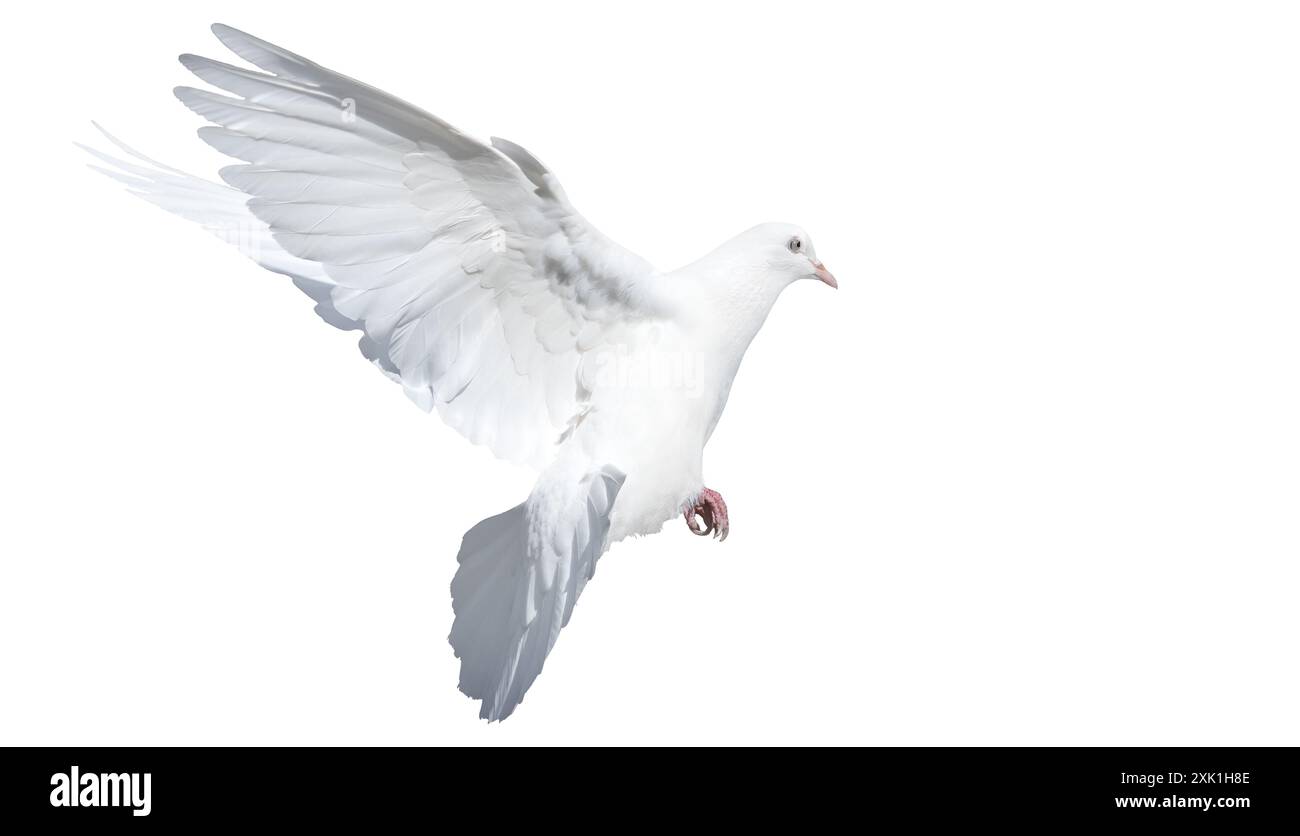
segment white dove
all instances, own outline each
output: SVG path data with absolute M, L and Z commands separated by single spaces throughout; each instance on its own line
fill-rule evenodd
M 802 278 L 837 286 L 802 228 L 776 223 L 758 225 L 683 268 L 662 272 L 599 233 L 573 208 L 555 177 L 522 147 L 497 137 L 485 144 L 399 99 L 225 25 L 212 30 L 227 47 L 264 73 L 186 54 L 179 61 L 201 79 L 232 96 L 184 86 L 174 91 L 182 102 L 214 124 L 198 130 L 203 141 L 244 163 L 221 169 L 222 186 L 162 165 L 107 137 L 135 162 L 85 149 L 112 168 L 95 167 L 140 196 L 225 237 L 267 269 L 287 275 L 316 302 L 316 313 L 337 328 L 361 331 L 360 351 L 424 410 L 436 410 L 454 429 L 503 458 L 533 465 L 541 474 L 525 502 L 477 524 L 464 535 L 451 588 L 455 617 L 449 640 L 461 662 L 460 689 L 482 702 L 480 716 L 490 721 L 509 717 L 535 679 L 604 550 L 623 537 L 653 533 L 679 513 L 696 534 L 726 538 L 730 526 L 723 497 L 704 486 L 702 458 L 745 351 L 784 288 Z

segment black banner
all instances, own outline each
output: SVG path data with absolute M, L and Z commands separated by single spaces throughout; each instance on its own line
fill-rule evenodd
M 90 748 L 86 749 L 5 749 L 0 757 L 0 806 L 5 816 L 51 824 L 151 826 L 267 822 L 321 823 L 407 821 L 416 814 L 435 824 L 478 815 L 489 825 L 516 816 L 557 824 L 555 817 L 600 817 L 611 803 L 633 814 L 637 823 L 685 821 L 725 823 L 746 820 L 823 823 L 849 815 L 862 825 L 894 818 L 1116 825 L 1231 828 L 1294 819 L 1298 776 L 1293 749 L 1091 749 L 581 750 L 556 751 L 392 749 Z

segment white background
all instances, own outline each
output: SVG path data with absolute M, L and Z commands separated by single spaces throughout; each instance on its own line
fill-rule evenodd
M 0 744 L 441 743 L 1300 744 L 1297 587 L 1300 552 L 1300 327 L 1300 25 L 1286 4 L 1118 3 L 656 4 L 222 3 L 45 5 L 15 24 L 5 50 L 2 500 Z M 726 544 L 692 537 L 681 523 L 609 552 L 524 706 L 504 724 L 487 726 L 457 689 L 448 589 L 462 532 L 527 495 L 532 474 L 500 462 L 417 409 L 356 354 L 354 337 L 321 325 L 300 293 L 201 230 L 133 198 L 85 168 L 72 140 L 99 143 L 91 118 L 163 161 L 208 174 L 222 161 L 192 135 L 200 123 L 168 91 L 193 81 L 173 57 L 183 51 L 226 57 L 205 26 L 216 19 L 240 27 L 424 106 L 474 134 L 512 137 L 548 162 L 586 215 L 611 236 L 666 268 L 688 261 L 757 221 L 785 220 L 806 226 L 842 290 L 802 282 L 787 291 L 748 355 L 706 459 L 706 481 L 728 498 L 734 529 Z

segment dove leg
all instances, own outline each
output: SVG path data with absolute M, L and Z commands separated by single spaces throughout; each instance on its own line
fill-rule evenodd
M 705 488 L 701 492 L 695 504 L 684 511 L 684 516 L 689 529 L 698 536 L 705 536 L 711 533 L 721 541 L 725 541 L 729 532 L 729 519 L 726 503 L 718 492 Z M 706 523 L 702 529 L 697 520 L 697 516 Z

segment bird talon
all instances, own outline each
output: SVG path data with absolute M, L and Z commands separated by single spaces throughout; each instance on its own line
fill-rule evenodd
M 701 493 L 697 502 L 691 507 L 683 511 L 689 529 L 698 536 L 706 536 L 711 535 L 720 542 L 725 541 L 729 531 L 729 521 L 726 505 L 721 496 L 715 491 L 705 488 Z M 702 528 L 696 518 L 705 523 Z

